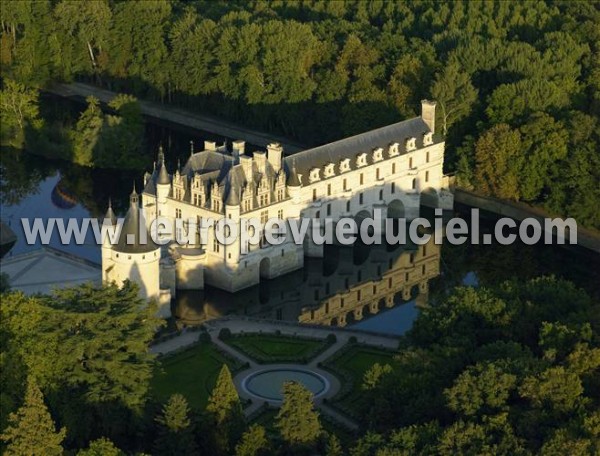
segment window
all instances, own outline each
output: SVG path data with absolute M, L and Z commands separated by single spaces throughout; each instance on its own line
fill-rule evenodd
M 268 220 L 268 211 L 261 211 L 261 216 L 260 214 L 261 220 L 261 222 L 264 226 Z
M 425 182 L 428 182 L 429 180 L 429 171 L 426 171 L 425 176 Z
M 379 180 L 380 178 L 380 170 L 378 167 L 376 170 L 376 179 Z
M 220 245 L 216 237 L 213 240 L 213 250 L 215 253 L 219 253 L 220 249 Z
M 315 189 L 313 189 L 313 195 L 312 197 L 313 201 L 316 201 L 317 197 L 317 190 Z
M 320 211 L 317 211 L 315 215 L 315 218 L 319 219 L 320 217 Z
M 259 204 L 262 206 L 264 206 L 268 204 L 268 193 L 263 193 L 259 198 Z
M 328 204 L 327 207 L 327 216 L 330 216 L 331 214 L 331 204 Z
M 284 253 L 284 249 L 282 249 L 281 252 L 281 257 L 284 257 L 285 251 Z
M 284 189 L 280 189 L 279 188 L 277 196 L 279 202 L 283 200 L 285 196 Z
M 328 184 L 327 187 L 327 195 L 330 196 L 331 194 L 331 184 Z
M 364 175 L 362 172 L 360 175 L 360 185 L 363 185 L 364 183 Z
M 362 191 L 359 195 L 359 204 L 362 205 L 364 200 Z
M 412 182 L 412 189 L 416 189 L 416 179 L 413 179 Z
M 391 193 L 394 194 L 395 192 L 395 183 L 392 182 L 391 185 Z
M 183 216 L 182 215 L 181 209 L 175 209 L 175 215 L 177 219 L 179 219 Z
M 374 284 L 373 286 L 373 294 L 374 296 L 377 292 L 377 288 Z
M 388 288 L 390 288 L 391 289 L 393 284 L 392 283 L 392 278 L 390 278 L 392 277 L 388 278 Z
M 357 293 L 357 300 L 360 301 L 361 299 L 361 290 L 358 290 Z
M 278 210 L 278 218 L 279 220 L 283 220 L 283 209 L 279 209 L 281 210 Z
M 344 178 L 343 183 L 343 190 L 346 191 L 347 191 L 347 180 L 348 179 Z
M 425 275 L 426 271 L 426 266 L 424 265 L 422 265 L 422 275 Z
M 396 172 L 396 165 L 394 162 L 392 165 L 392 174 L 395 174 Z
M 379 199 L 382 200 L 383 200 L 383 190 L 380 190 L 379 195 Z
M 413 167 L 413 159 L 411 156 L 409 159 L 409 168 L 412 169 Z
M 422 255 L 425 256 L 426 256 L 427 252 L 426 254 L 427 250 L 426 247 L 428 246 L 424 245 L 422 249 Z
M 341 298 L 340 301 L 340 307 L 342 307 L 343 309 L 345 302 L 344 298 Z
M 426 162 L 429 163 L 430 159 L 430 154 L 429 150 L 426 154 Z
M 347 201 L 346 206 L 346 211 L 349 212 L 350 212 L 351 208 L 351 201 Z

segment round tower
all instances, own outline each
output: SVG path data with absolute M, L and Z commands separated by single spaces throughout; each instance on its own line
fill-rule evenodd
M 103 282 L 108 281 L 107 274 L 111 270 L 112 262 L 112 245 L 111 240 L 114 236 L 114 233 L 117 227 L 117 220 L 112 208 L 111 200 L 109 198 L 108 208 L 102 223 L 102 227 L 101 231 L 102 235 L 102 245 L 101 249 L 102 267 L 102 278 Z
M 160 299 L 160 268 L 161 248 L 153 240 L 148 232 L 143 214 L 139 207 L 139 196 L 134 188 L 130 196 L 130 205 L 120 231 L 117 243 L 110 248 L 110 258 L 108 268 L 103 268 L 106 272 L 105 280 L 121 285 L 124 280 L 128 279 L 138 284 L 140 288 L 140 296 L 145 299 Z
M 237 235 L 232 243 L 225 246 L 226 254 L 226 263 L 233 263 L 237 264 L 239 262 L 240 254 L 240 200 L 239 189 L 237 186 L 231 185 L 225 205 L 225 217 L 233 222 L 237 227 Z
M 159 206 L 165 204 L 170 191 L 171 183 L 170 177 L 166 168 L 164 161 L 164 155 L 162 146 L 159 147 L 158 164 L 158 175 L 156 183 L 156 189 L 157 203 Z M 159 208 L 159 213 L 156 215 L 161 215 Z

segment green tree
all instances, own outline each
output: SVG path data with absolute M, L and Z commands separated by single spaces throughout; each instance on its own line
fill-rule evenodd
M 216 447 L 220 454 L 228 454 L 233 445 L 239 438 L 242 432 L 244 420 L 240 399 L 232 379 L 231 373 L 228 367 L 224 364 L 220 371 L 215 385 L 208 400 L 206 411 L 209 417 L 211 423 Z
M 87 449 L 84 449 L 77 452 L 77 456 L 125 456 L 125 453 L 118 448 L 109 440 L 105 438 L 101 438 L 90 442 L 90 443 Z
M 507 124 L 500 124 L 493 127 L 482 135 L 477 142 L 475 148 L 476 162 L 475 175 L 476 189 L 485 194 L 507 199 L 518 200 L 520 196 L 519 189 L 519 179 L 523 163 L 521 135 L 518 131 L 512 130 Z
M 442 122 L 442 133 L 446 135 L 450 127 L 455 123 L 468 115 L 477 98 L 478 92 L 473 86 L 468 74 L 462 71 L 457 63 L 451 63 L 446 66 L 443 72 L 438 75 L 431 89 L 431 93 L 434 99 L 438 102 L 440 109 L 440 115 Z
M 41 391 L 33 379 L 29 379 L 23 406 L 15 413 L 11 413 L 8 419 L 9 424 L 0 437 L 6 443 L 5 455 L 10 456 L 42 455 L 46 456 L 63 455 L 63 450 L 61 444 L 66 434 L 66 429 L 64 428 L 57 432 L 55 424 L 47 408 Z
M 235 456 L 258 456 L 268 454 L 269 444 L 264 427 L 257 424 L 252 424 L 242 436 L 240 441 L 235 448 Z
M 29 127 L 38 130 L 42 127 L 43 123 L 39 116 L 38 99 L 38 90 L 28 88 L 23 84 L 13 80 L 5 79 L 3 88 L 0 94 L 0 123 L 1 127 L 0 136 L 3 144 L 8 144 L 17 147 L 24 146 L 26 130 Z
M 312 393 L 299 383 L 291 382 L 286 382 L 283 387 L 283 403 L 276 417 L 276 422 L 275 426 L 279 431 L 283 440 L 290 448 L 307 447 L 311 447 L 316 443 L 322 432 L 318 412 L 314 410 L 313 399 Z
M 344 452 L 340 442 L 338 438 L 335 434 L 330 434 L 327 441 L 326 450 L 326 456 L 343 456 Z
M 158 435 L 155 444 L 155 450 L 156 454 L 167 456 L 171 455 L 192 454 L 197 450 L 194 439 L 192 423 L 189 417 L 190 412 L 187 401 L 183 395 L 179 394 L 174 394 L 169 398 L 168 402 L 164 405 L 160 415 L 156 419 L 159 425 Z
M 73 161 L 79 165 L 88 166 L 94 165 L 94 152 L 97 147 L 100 140 L 104 120 L 104 116 L 100 107 L 99 100 L 91 95 L 86 100 L 88 104 L 86 110 L 82 112 L 79 119 L 70 134 L 73 147 Z

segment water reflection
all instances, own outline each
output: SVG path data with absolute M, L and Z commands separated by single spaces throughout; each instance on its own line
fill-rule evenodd
M 304 268 L 274 280 L 264 281 L 259 285 L 236 293 L 230 293 L 214 288 L 208 288 L 203 292 L 179 291 L 173 313 L 181 324 L 195 325 L 225 315 L 234 313 L 253 317 L 332 326 L 348 326 L 398 305 L 404 305 L 415 300 L 417 306 L 427 305 L 429 287 L 428 282 L 440 274 L 440 246 L 434 244 L 432 238 L 429 243 L 419 246 L 367 246 L 358 244 L 353 247 L 327 246 L 323 259 L 306 259 Z M 411 321 L 397 321 L 387 330 L 399 334 L 409 328 Z M 405 315 L 413 319 L 417 313 L 413 311 Z

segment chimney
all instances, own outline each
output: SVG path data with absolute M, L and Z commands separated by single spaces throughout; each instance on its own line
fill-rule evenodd
M 216 151 L 217 147 L 216 146 L 216 142 L 212 141 L 204 141 L 204 149 L 208 151 Z
M 282 160 L 283 150 L 282 146 L 278 143 L 270 143 L 267 147 L 267 158 L 269 162 L 272 166 L 276 174 L 279 172 L 282 166 Z
M 237 140 L 232 142 L 232 147 L 234 154 L 237 150 L 237 155 L 243 155 L 245 152 L 245 141 L 241 140 Z
M 259 172 L 264 175 L 266 172 L 266 167 L 267 157 L 265 152 L 261 151 L 255 151 L 253 155 L 255 162 L 256 160 L 257 167 Z
M 232 142 L 232 150 L 233 164 L 235 165 L 239 163 L 240 161 L 240 156 L 244 154 L 245 146 L 245 142 L 240 140 L 239 140 Z
M 240 163 L 242 166 L 243 171 L 247 182 L 252 182 L 252 165 L 253 161 L 252 157 L 251 157 L 247 155 L 240 155 L 239 157 Z
M 436 101 L 423 100 L 421 101 L 422 107 L 422 111 L 421 116 L 423 120 L 428 126 L 431 132 L 435 134 L 435 115 Z

